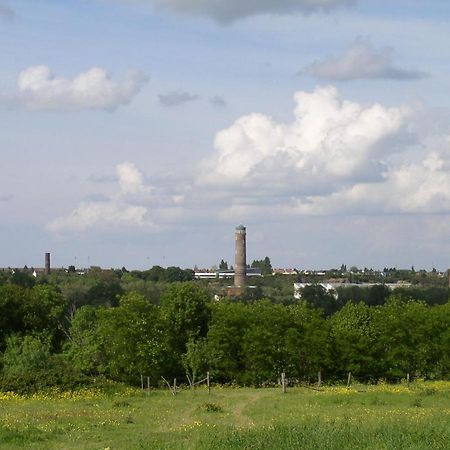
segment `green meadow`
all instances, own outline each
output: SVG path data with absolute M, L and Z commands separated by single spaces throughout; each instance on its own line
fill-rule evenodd
M 53 391 L 26 396 L 9 393 L 0 393 L 0 449 L 93 449 L 99 450 L 132 449 L 357 449 L 448 449 L 450 440 L 450 382 L 415 382 L 409 387 L 405 385 L 354 385 L 348 389 L 344 387 L 325 387 L 320 390 L 304 387 L 289 388 L 284 395 L 279 388 L 238 388 L 213 386 L 211 394 L 201 386 L 194 391 L 183 389 L 174 397 L 168 390 L 153 390 L 149 392 L 113 385 L 107 392 L 97 389 L 85 389 L 74 392 Z

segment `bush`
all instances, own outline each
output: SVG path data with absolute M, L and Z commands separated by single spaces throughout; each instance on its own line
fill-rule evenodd
M 39 335 L 35 336 L 14 336 L 7 339 L 7 347 L 3 356 L 3 368 L 2 375 L 0 379 L 0 389 L 4 391 L 12 391 L 22 394 L 33 393 L 50 387 L 57 386 L 64 390 L 72 390 L 79 386 L 89 384 L 89 379 L 81 374 L 63 355 L 50 355 L 50 341 L 48 337 L 44 335 Z

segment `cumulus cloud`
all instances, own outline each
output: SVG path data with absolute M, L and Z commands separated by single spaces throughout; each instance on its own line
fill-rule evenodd
M 172 91 L 165 94 L 158 94 L 159 101 L 163 106 L 170 107 L 177 106 L 197 100 L 200 96 L 186 92 Z
M 423 111 L 409 106 L 387 107 L 379 104 L 365 105 L 341 99 L 335 87 L 321 87 L 311 92 L 299 92 L 295 94 L 294 120 L 290 123 L 280 123 L 265 115 L 256 113 L 239 118 L 232 126 L 216 134 L 214 155 L 203 162 L 201 173 L 197 181 L 197 187 L 204 189 L 221 204 L 220 217 L 246 217 L 269 213 L 286 214 L 389 214 L 396 213 L 421 214 L 450 212 L 450 142 L 446 136 L 433 131 L 433 136 L 420 136 L 415 122 L 423 124 Z
M 183 202 L 184 196 L 181 189 L 174 187 L 155 187 L 148 182 L 143 172 L 129 161 L 116 165 L 115 190 L 109 195 L 92 194 L 73 209 L 68 215 L 56 219 L 48 224 L 48 229 L 54 233 L 80 232 L 92 229 L 141 228 L 148 230 L 159 228 L 153 217 L 157 217 L 160 223 L 178 217 L 180 209 L 179 204 Z
M 438 214 L 450 212 L 450 157 L 430 151 L 422 162 L 413 164 L 405 162 L 398 167 L 393 167 L 386 172 L 382 183 L 358 183 L 350 187 L 326 196 L 311 197 L 304 199 L 299 199 L 295 209 L 304 214 L 338 214 L 342 212 L 347 213 L 372 214 L 375 212 L 379 214 L 404 213 L 409 214 Z
M 119 181 L 121 191 L 125 194 L 131 193 L 132 194 L 149 191 L 149 189 L 144 183 L 144 176 L 142 172 L 136 168 L 135 164 L 129 163 L 122 163 L 117 166 L 117 170 Z
M 249 187 L 271 185 L 270 190 L 274 191 L 290 189 L 299 192 L 333 190 L 338 185 L 359 180 L 369 180 L 378 179 L 383 172 L 382 151 L 377 144 L 395 133 L 400 133 L 410 112 L 407 107 L 387 108 L 377 104 L 365 107 L 356 103 L 342 100 L 335 87 L 319 87 L 313 93 L 301 92 L 295 94 L 296 107 L 294 113 L 294 121 L 290 124 L 278 123 L 268 116 L 256 113 L 240 118 L 229 128 L 218 133 L 215 139 L 215 154 L 213 158 L 205 162 L 200 184 L 230 186 L 237 184 Z
M 71 212 L 67 216 L 58 218 L 48 225 L 49 230 L 58 233 L 69 231 L 83 231 L 90 228 L 135 227 L 150 226 L 152 224 L 148 216 L 148 209 L 144 206 L 131 203 L 128 194 L 133 194 L 141 192 L 147 189 L 144 185 L 144 175 L 133 164 L 126 162 L 116 166 L 117 179 L 119 187 L 118 191 L 109 197 L 102 196 L 97 198 L 91 195 L 91 200 L 82 202 Z
M 157 9 L 170 10 L 177 12 L 203 16 L 207 16 L 222 24 L 226 24 L 245 17 L 264 14 L 287 14 L 296 12 L 305 13 L 309 13 L 319 11 L 328 11 L 335 8 L 354 4 L 357 0 L 245 0 L 151 0 Z
M 279 122 L 264 114 L 256 113 L 238 118 L 230 127 L 216 133 L 213 153 L 200 164 L 196 175 L 192 176 L 185 172 L 178 178 L 157 178 L 150 184 L 143 172 L 128 161 L 116 166 L 115 192 L 106 197 L 93 197 L 80 203 L 71 213 L 52 222 L 49 227 L 52 231 L 85 230 L 92 228 L 133 227 L 157 230 L 173 224 L 215 219 L 219 221 L 242 220 L 253 218 L 287 217 L 301 215 L 378 215 L 406 214 L 411 215 L 450 214 L 450 126 L 444 129 L 434 115 L 423 106 L 403 106 L 389 107 L 379 104 L 362 104 L 341 98 L 335 86 L 324 86 L 309 92 L 298 92 L 294 95 L 295 105 L 292 122 Z M 427 118 L 433 117 L 432 126 L 427 125 Z
M 108 110 L 114 110 L 120 106 L 128 104 L 141 89 L 147 79 L 140 71 L 129 71 L 123 80 L 114 81 L 104 69 L 98 67 L 94 67 L 78 75 L 71 79 L 55 76 L 49 67 L 42 65 L 30 67 L 20 72 L 17 81 L 17 90 L 11 101 L 17 106 L 29 110 L 43 110 L 76 111 L 93 109 Z
M 146 208 L 138 206 L 131 206 L 114 202 L 108 202 L 94 201 L 90 202 L 82 203 L 66 217 L 59 218 L 49 224 L 49 229 L 54 232 L 75 231 L 83 231 L 89 228 L 95 227 L 106 228 L 113 227 L 130 226 L 134 227 L 146 224 L 145 216 L 147 212 Z
M 423 78 L 429 76 L 426 73 L 415 70 L 411 70 L 396 66 L 393 61 L 394 57 L 394 52 L 392 48 L 388 47 L 377 49 L 366 39 L 357 39 L 354 43 L 347 48 L 342 55 L 321 61 L 318 61 L 305 68 L 303 72 L 320 79 L 338 81 L 344 81 L 358 79 L 375 79 L 379 78 L 403 80 L 411 80 Z

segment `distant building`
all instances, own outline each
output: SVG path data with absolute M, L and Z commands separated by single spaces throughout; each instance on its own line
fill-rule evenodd
M 277 268 L 272 270 L 272 275 L 297 275 L 298 273 L 299 272 L 295 269 L 291 268 Z
M 302 289 L 308 286 L 310 286 L 314 284 L 312 283 L 294 283 L 294 298 L 298 299 L 299 301 L 302 297 Z M 335 288 L 336 287 L 329 283 L 318 283 L 317 285 L 321 286 L 327 292 L 332 294 L 337 300 L 338 296 L 338 295 L 335 289 Z
M 209 271 L 198 271 L 193 274 L 196 279 L 225 279 L 232 278 L 236 275 L 234 270 L 218 270 L 213 272 Z M 262 275 L 260 268 L 246 268 L 246 277 L 261 277 Z
M 212 272 L 208 271 L 198 271 L 194 272 L 194 277 L 197 279 L 216 279 L 217 277 L 217 273 L 216 271 Z
M 323 287 L 326 291 L 331 293 L 337 300 L 338 297 L 337 288 L 353 287 L 368 288 L 375 286 L 383 285 L 392 290 L 400 288 L 406 288 L 411 286 L 411 283 L 400 281 L 396 283 L 355 283 L 343 282 L 340 281 L 336 282 L 330 282 L 316 283 Z M 294 283 L 294 297 L 297 299 L 301 299 L 301 291 L 304 287 L 309 286 L 315 283 Z

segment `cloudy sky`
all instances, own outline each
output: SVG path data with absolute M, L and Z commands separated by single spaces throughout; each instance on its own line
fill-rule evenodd
M 323 268 L 352 265 L 382 268 L 386 266 L 447 269 L 450 263 L 450 2 L 442 0 L 175 0 L 0 0 L 0 249 L 0 266 L 42 265 L 44 252 L 51 251 L 54 265 L 144 268 L 155 264 L 208 267 L 223 259 L 234 262 L 234 227 L 242 222 L 248 228 L 248 259 L 270 257 L 275 267 Z

